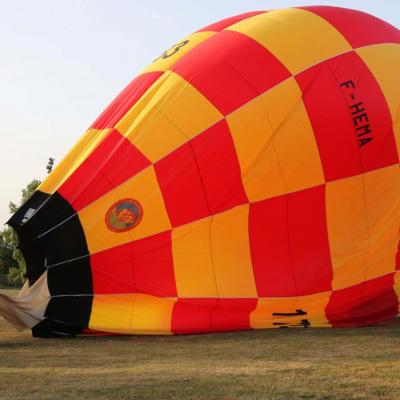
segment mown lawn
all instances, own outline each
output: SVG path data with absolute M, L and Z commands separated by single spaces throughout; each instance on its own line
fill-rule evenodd
M 400 400 L 400 327 L 386 327 L 351 330 L 308 329 L 272 330 L 203 335 L 160 337 L 87 337 L 63 340 L 32 339 L 29 332 L 20 333 L 11 329 L 4 321 L 0 319 L 0 398 L 5 400 L 22 399 L 80 399 L 118 400 L 131 399 L 189 399 L 220 400 L 245 399 L 391 399 Z

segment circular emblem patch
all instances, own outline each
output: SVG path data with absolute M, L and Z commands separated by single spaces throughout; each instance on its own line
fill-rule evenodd
M 119 233 L 127 231 L 133 228 L 141 222 L 143 214 L 143 210 L 139 202 L 133 199 L 127 198 L 119 201 L 113 204 L 106 213 L 105 220 L 107 226 L 111 231 Z

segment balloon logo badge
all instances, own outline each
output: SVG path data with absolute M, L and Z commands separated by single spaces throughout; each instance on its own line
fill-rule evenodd
M 141 222 L 143 214 L 143 210 L 142 207 L 138 201 L 133 199 L 128 198 L 120 200 L 112 205 L 107 212 L 105 217 L 105 221 L 108 228 L 112 231 L 117 233 L 124 232 L 131 230 Z

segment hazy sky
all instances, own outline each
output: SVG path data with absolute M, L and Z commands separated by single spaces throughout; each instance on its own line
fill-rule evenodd
M 167 0 L 34 0 L 0 0 L 0 160 L 0 225 L 8 219 L 8 204 L 10 200 L 19 201 L 21 189 L 33 178 L 42 179 L 46 174 L 45 167 L 49 156 L 53 156 L 58 162 L 88 126 L 129 81 L 148 63 L 182 37 L 214 21 L 243 12 L 301 5 L 320 4 L 337 5 L 366 11 L 387 21 L 400 28 L 400 0 L 345 0 L 341 1 L 305 0 L 271 0 L 267 1 L 231 0 Z

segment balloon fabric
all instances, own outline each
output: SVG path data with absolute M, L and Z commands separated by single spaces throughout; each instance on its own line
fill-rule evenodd
M 400 31 L 382 20 L 355 10 L 324 6 L 314 6 L 251 12 L 218 21 L 187 36 L 160 55 L 131 82 L 90 127 L 24 206 L 8 222 L 17 231 L 27 266 L 28 283 L 17 302 L 0 295 L 0 312 L 17 325 L 31 328 L 34 336 L 72 336 L 80 333 L 173 334 L 297 327 L 362 327 L 393 319 L 399 314 L 400 278 L 399 232 L 400 222 Z

